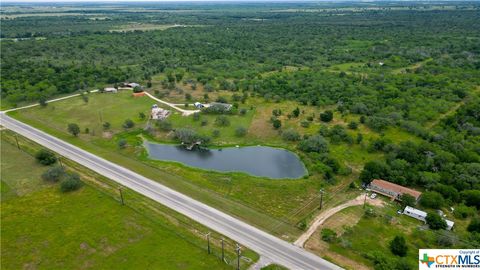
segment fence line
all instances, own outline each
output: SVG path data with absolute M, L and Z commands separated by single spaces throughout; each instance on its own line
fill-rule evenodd
M 109 197 L 121 203 L 120 188 L 122 191 L 124 205 L 136 213 L 144 217 L 193 245 L 206 251 L 206 255 L 208 255 L 208 244 L 205 236 L 209 233 L 210 247 L 210 254 L 216 257 L 232 267 L 236 267 L 237 263 L 237 258 L 236 251 L 237 243 L 230 239 L 222 235 L 210 230 L 202 225 L 152 200 L 126 188 L 107 178 L 102 176 L 79 164 L 64 157 L 59 157 L 64 166 L 71 170 L 74 170 L 80 173 L 82 182 Z M 9 130 L 5 130 L 1 133 L 2 140 L 17 147 L 22 151 L 34 157 L 36 151 L 43 147 L 28 139 Z M 242 256 L 240 259 L 240 269 L 246 269 L 253 262 L 251 258 Z M 172 228 L 173 225 L 182 230 Z M 223 253 L 222 250 L 222 239 L 223 241 Z M 242 250 L 247 249 L 242 246 Z

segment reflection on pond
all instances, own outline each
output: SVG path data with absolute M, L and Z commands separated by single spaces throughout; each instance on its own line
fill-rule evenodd
M 298 178 L 302 177 L 306 174 L 306 170 L 303 164 L 297 155 L 290 151 L 283 149 L 262 146 L 234 147 L 219 149 L 202 149 L 190 151 L 181 146 L 169 145 L 146 142 L 145 143 L 150 158 L 165 161 L 173 161 L 182 163 L 188 166 L 224 172 L 242 172 L 256 176 L 280 179 L 283 178 Z

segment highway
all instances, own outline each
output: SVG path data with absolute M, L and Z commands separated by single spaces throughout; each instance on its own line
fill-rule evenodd
M 90 153 L 12 118 L 1 112 L 0 117 L 0 124 L 9 129 L 28 138 L 53 151 L 125 186 L 170 208 L 200 223 L 253 250 L 276 263 L 292 269 L 314 269 L 325 270 L 341 268 L 305 250 L 271 235 L 240 220 L 193 199 L 132 171 Z

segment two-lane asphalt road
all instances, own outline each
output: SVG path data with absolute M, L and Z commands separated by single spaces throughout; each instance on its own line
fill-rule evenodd
M 180 193 L 175 191 L 141 175 L 92 154 L 9 117 L 2 112 L 0 116 L 0 124 L 7 128 L 12 130 L 86 167 L 168 207 L 218 232 L 272 260 L 291 269 L 341 269 L 341 268 L 294 245 L 273 236 L 250 225 Z

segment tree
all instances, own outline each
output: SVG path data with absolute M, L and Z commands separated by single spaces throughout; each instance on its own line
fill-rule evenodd
M 220 135 L 220 130 L 216 129 L 215 128 L 212 132 L 212 136 L 215 137 L 219 137 Z
M 290 128 L 282 132 L 282 136 L 283 140 L 288 141 L 299 141 L 300 139 L 300 134 L 296 131 L 295 130 Z
M 244 137 L 247 133 L 247 129 L 244 127 L 237 127 L 235 131 L 236 136 L 239 137 Z
M 299 149 L 305 152 L 311 152 L 324 153 L 328 151 L 328 146 L 327 142 L 324 137 L 323 137 L 319 135 L 313 135 L 301 141 L 298 146 Z
M 358 128 L 358 123 L 354 121 L 352 121 L 348 124 L 348 128 L 354 130 Z
M 186 93 L 185 95 L 185 99 L 188 101 L 190 101 L 192 99 L 192 95 L 190 93 Z
M 104 122 L 102 125 L 104 130 L 106 130 L 110 129 L 111 125 L 109 122 Z
M 420 198 L 420 203 L 422 206 L 434 209 L 438 209 L 442 207 L 444 204 L 444 200 L 442 196 L 442 195 L 437 192 L 433 191 L 423 192 L 421 199 Z
M 405 257 L 407 253 L 408 249 L 405 238 L 402 236 L 395 236 L 395 237 L 390 243 L 390 249 L 393 254 L 401 257 Z
M 44 165 L 49 165 L 54 164 L 57 160 L 57 159 L 54 153 L 50 151 L 45 149 L 40 149 L 35 155 L 36 160 L 41 164 Z
M 300 115 L 300 110 L 297 106 L 292 112 L 292 116 L 296 118 Z
M 80 129 L 78 125 L 74 123 L 69 123 L 71 124 L 68 124 L 67 128 L 68 132 L 72 134 L 72 135 L 76 137 L 80 133 Z
M 60 188 L 62 192 L 69 192 L 77 190 L 82 186 L 82 183 L 78 174 L 74 173 L 69 173 L 69 175 L 68 173 L 63 181 L 62 180 L 61 186 Z
M 329 122 L 333 120 L 333 112 L 329 110 L 326 111 L 322 113 L 320 113 L 320 120 L 323 122 Z
M 133 121 L 131 119 L 127 119 L 127 121 L 126 119 L 122 126 L 126 129 L 131 128 L 135 125 Z
M 336 232 L 328 228 L 325 228 L 321 230 L 321 237 L 323 241 L 328 242 L 335 242 L 337 240 L 337 236 Z
M 471 232 L 475 232 L 480 233 L 480 218 L 476 217 L 477 218 L 473 218 L 467 228 L 468 231 Z
M 416 203 L 416 199 L 412 196 L 409 194 L 403 193 L 400 197 L 402 208 L 406 208 L 404 207 L 409 206 L 413 207 Z
M 124 149 L 127 145 L 127 141 L 124 139 L 120 139 L 118 142 L 118 146 L 120 149 Z
M 147 117 L 146 116 L 144 112 L 140 112 L 139 114 L 139 118 L 142 120 L 143 120 Z
M 41 98 L 40 96 L 39 103 L 41 107 L 46 107 L 48 105 L 47 100 L 46 98 L 42 96 Z
M 445 229 L 447 228 L 447 224 L 445 220 L 439 215 L 436 213 L 431 212 L 429 213 L 428 213 L 426 218 L 426 222 L 429 226 L 430 229 L 434 230 Z
M 282 125 L 281 120 L 279 119 L 274 119 L 272 122 L 272 124 L 275 129 L 279 129 Z
M 216 118 L 215 123 L 218 126 L 228 126 L 230 125 L 230 121 L 227 116 L 221 115 Z
M 359 179 L 364 183 L 369 183 L 374 179 L 380 179 L 384 178 L 385 179 L 389 174 L 390 169 L 388 165 L 385 163 L 380 161 L 374 160 L 366 163 L 361 173 L 360 174 Z
M 462 192 L 462 196 L 465 201 L 465 204 L 468 206 L 473 206 L 477 208 L 478 209 L 480 209 L 480 190 L 467 190 Z
M 41 176 L 44 181 L 53 182 L 58 182 L 64 174 L 65 173 L 64 169 L 60 166 L 55 166 L 48 168 Z

